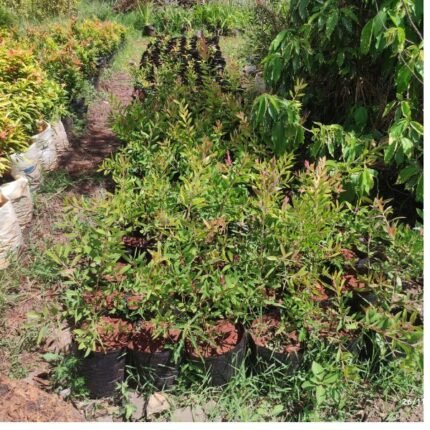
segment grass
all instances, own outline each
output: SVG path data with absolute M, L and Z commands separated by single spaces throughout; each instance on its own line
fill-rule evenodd
M 420 406 L 423 396 L 422 378 L 419 371 L 411 375 L 410 370 L 405 368 L 401 360 L 383 361 L 378 370 L 373 370 L 370 362 L 357 363 L 349 357 L 337 357 L 330 348 L 320 352 L 318 359 L 324 366 L 330 365 L 339 372 L 349 372 L 353 365 L 358 373 L 353 372 L 340 383 L 336 382 L 325 387 L 328 393 L 327 399 L 320 404 L 316 404 L 314 391 L 306 388 L 304 383 L 312 378 L 311 363 L 305 360 L 301 368 L 291 374 L 286 367 L 270 368 L 259 374 L 252 373 L 243 364 L 229 383 L 222 387 L 210 387 L 207 374 L 198 376 L 189 366 L 184 365 L 175 385 L 166 392 L 170 408 L 159 416 L 150 418 L 154 421 L 171 421 L 178 409 L 190 407 L 199 414 L 203 411 L 207 421 L 250 422 L 261 422 L 360 421 L 369 419 L 373 420 L 392 421 L 420 419 Z M 137 386 L 137 391 L 147 398 L 157 390 L 148 383 L 141 382 L 133 367 L 129 367 L 128 386 Z M 132 407 L 124 399 L 124 409 Z M 332 397 L 340 397 L 340 402 L 333 401 Z M 127 391 L 122 387 L 123 395 Z
M 123 72 L 128 70 L 138 63 L 139 60 L 148 43 L 148 39 L 141 38 L 140 32 L 133 30 L 130 30 L 127 38 L 122 48 L 114 58 L 111 64 L 108 68 L 103 71 L 103 77 L 106 78 L 112 75 L 112 73 Z

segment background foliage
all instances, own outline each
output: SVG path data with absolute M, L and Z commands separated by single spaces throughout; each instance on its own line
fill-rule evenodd
M 406 190 L 413 193 L 417 202 L 423 202 L 423 130 L 422 121 L 423 97 L 422 93 L 423 75 L 422 1 L 403 0 L 369 1 L 360 2 L 331 0 L 323 2 L 309 0 L 293 1 L 281 0 L 272 7 L 271 11 L 282 10 L 284 27 L 271 42 L 268 54 L 264 59 L 264 75 L 269 89 L 280 98 L 294 98 L 298 84 L 304 85 L 300 99 L 302 107 L 302 120 L 306 135 L 303 152 L 313 159 L 325 155 L 332 160 L 332 168 L 345 173 L 345 184 L 349 191 L 349 198 L 367 196 L 375 186 L 378 191 Z M 260 100 L 256 112 L 258 123 L 269 109 L 262 110 Z M 289 136 L 284 134 L 285 149 L 291 146 Z M 279 117 L 285 111 L 281 109 L 271 114 Z

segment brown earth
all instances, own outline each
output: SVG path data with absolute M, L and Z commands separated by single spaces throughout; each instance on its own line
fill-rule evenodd
M 278 332 L 281 327 L 281 322 L 279 313 L 272 312 L 263 315 L 253 321 L 250 328 L 250 332 L 256 345 L 269 348 L 275 343 L 278 347 L 275 351 L 286 354 L 300 351 L 303 348 L 298 340 L 298 335 L 295 330 L 291 330 L 278 334 Z
M 221 355 L 230 351 L 235 348 L 242 338 L 244 332 L 238 329 L 239 328 L 229 321 L 225 320 L 220 320 L 211 325 L 207 326 L 205 330 L 205 336 L 212 341 L 210 343 L 203 341 L 199 342 L 197 348 L 194 348 L 188 341 L 186 346 L 188 354 L 192 357 L 208 357 Z
M 72 150 L 62 158 L 62 165 L 70 174 L 75 175 L 89 170 L 93 171 L 96 170 L 100 163 L 120 146 L 121 143 L 109 127 L 109 117 L 112 110 L 110 102 L 106 100 L 98 100 L 89 106 L 87 117 L 87 126 L 83 136 L 70 138 L 70 142 L 72 146 Z M 101 79 L 97 89 L 101 93 L 110 94 L 116 102 L 121 106 L 127 105 L 132 99 L 133 87 L 131 76 L 125 72 L 116 72 L 106 79 Z
M 0 421 L 21 422 L 50 422 L 54 421 L 65 422 L 70 422 L 85 421 L 80 412 L 71 404 L 66 402 L 56 395 L 47 393 L 36 387 L 21 380 L 12 380 L 3 375 L 0 375 L 0 400 L 1 404 L 0 411 Z
M 128 346 L 132 329 L 132 324 L 127 321 L 120 318 L 115 318 L 107 316 L 101 317 L 97 326 L 97 331 L 102 344 L 103 345 L 97 347 L 97 351 L 101 352 L 106 350 L 109 351 L 124 348 Z
M 136 326 L 132 336 L 132 348 L 138 351 L 150 353 L 160 352 L 166 349 L 166 345 L 176 344 L 179 340 L 181 334 L 180 330 L 174 329 L 168 329 L 165 334 L 154 338 L 155 328 L 156 328 L 155 324 L 149 321 L 143 321 Z

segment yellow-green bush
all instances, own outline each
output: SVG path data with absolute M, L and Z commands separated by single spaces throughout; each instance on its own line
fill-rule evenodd
M 23 48 L 15 41 L 0 36 L 0 175 L 7 167 L 7 156 L 14 152 L 22 151 L 27 147 L 30 136 L 37 132 L 39 121 L 61 114 L 64 107 L 64 91 L 61 85 L 49 78 L 38 62 L 30 49 Z
M 76 8 L 79 3 L 79 0 L 0 0 L 0 5 L 4 6 L 9 9 L 17 13 L 24 18 L 35 18 L 39 19 L 67 14 L 76 11 Z

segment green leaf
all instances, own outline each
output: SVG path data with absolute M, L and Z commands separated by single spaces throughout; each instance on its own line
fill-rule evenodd
M 343 65 L 345 58 L 345 53 L 343 51 L 338 53 L 336 61 L 338 66 L 341 67 Z
M 407 90 L 412 74 L 408 66 L 406 65 L 402 65 L 404 66 L 400 67 L 397 73 L 396 80 L 397 91 L 401 93 Z
M 35 311 L 30 311 L 26 313 L 26 317 L 29 319 L 39 320 L 41 318 L 41 314 Z
M 416 191 L 416 197 L 419 202 L 423 202 L 423 175 L 422 172 L 417 182 Z
M 411 108 L 409 102 L 405 101 L 402 101 L 401 104 L 401 110 L 403 114 L 404 117 L 408 119 L 411 119 Z
M 309 381 L 305 381 L 302 385 L 303 390 L 304 389 L 309 388 L 313 388 L 314 386 L 314 384 Z
M 365 167 L 363 171 L 360 173 L 358 181 L 359 189 L 361 195 L 368 194 L 373 187 L 374 183 L 373 176 L 373 170 L 366 167 Z
M 372 19 L 364 26 L 361 34 L 360 45 L 360 50 L 363 54 L 367 54 L 369 51 L 371 43 L 373 32 L 373 19 Z
M 288 33 L 288 30 L 283 30 L 285 31 L 280 32 L 275 38 L 272 43 L 271 50 L 273 51 L 277 51 L 280 45 L 286 37 Z
M 387 14 L 385 9 L 381 9 L 376 16 L 372 19 L 373 25 L 373 36 L 377 36 L 385 29 L 385 25 L 386 19 Z
M 52 353 L 48 352 L 48 353 L 43 354 L 42 358 L 47 362 L 52 363 L 57 361 L 62 357 L 58 354 Z
M 409 165 L 400 171 L 398 176 L 397 183 L 402 184 L 403 184 L 407 181 L 413 176 L 420 172 L 418 170 L 415 165 Z
M 406 37 L 405 30 L 401 27 L 397 27 L 397 41 L 398 43 L 397 50 L 399 53 L 403 51 L 406 39 Z
M 362 129 L 367 125 L 368 117 L 368 112 L 366 108 L 362 106 L 360 106 L 355 110 L 354 115 L 354 120 L 357 126 L 361 129 Z
M 335 9 L 330 15 L 327 20 L 326 27 L 326 35 L 329 40 L 338 22 L 339 15 L 338 14 L 338 9 Z
M 311 369 L 312 369 L 312 373 L 316 376 L 318 376 L 324 373 L 325 371 L 325 369 L 318 363 L 314 361 L 313 361 Z
M 411 158 L 413 154 L 414 145 L 412 141 L 408 138 L 406 137 L 402 137 L 400 141 L 401 141 L 401 145 L 403 150 L 403 152 L 407 158 Z
M 305 19 L 307 15 L 307 7 L 309 3 L 309 0 L 300 0 L 299 5 L 299 14 L 303 21 Z
M 424 133 L 424 128 L 422 124 L 416 121 L 411 121 L 410 124 L 411 128 L 415 131 L 420 135 L 423 135 Z
M 272 410 L 271 413 L 273 416 L 276 416 L 280 414 L 284 411 L 284 406 L 281 404 L 277 404 L 279 405 L 275 405 Z
M 333 373 L 331 374 L 330 374 L 323 379 L 323 383 L 327 385 L 330 385 L 337 381 L 339 378 L 338 379 L 338 374 L 334 373 Z
M 383 117 L 384 117 L 389 113 L 390 113 L 397 103 L 397 101 L 395 100 L 390 102 L 386 105 L 386 106 L 383 113 Z
M 317 386 L 316 389 L 316 402 L 318 406 L 324 403 L 326 399 L 326 391 L 324 387 L 322 386 Z

